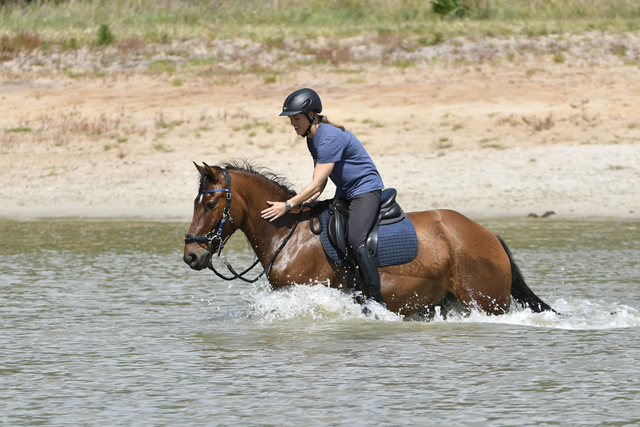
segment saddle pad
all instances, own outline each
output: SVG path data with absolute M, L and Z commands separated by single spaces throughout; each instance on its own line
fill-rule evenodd
M 417 256 L 418 250 L 418 243 L 417 236 L 414 225 L 408 217 L 406 217 L 399 222 L 387 225 L 379 226 L 378 233 L 379 237 L 377 255 L 376 259 L 378 267 L 382 267 L 403 264 L 411 261 Z M 319 220 L 323 223 L 323 228 L 320 237 L 323 247 L 325 251 L 333 261 L 340 265 L 345 265 L 338 252 L 331 242 L 328 235 L 328 209 L 324 205 L 319 215 Z

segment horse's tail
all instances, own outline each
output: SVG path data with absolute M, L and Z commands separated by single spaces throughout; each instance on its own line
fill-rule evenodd
M 510 261 L 512 277 L 511 290 L 511 294 L 517 302 L 526 308 L 530 308 L 534 312 L 538 313 L 546 311 L 551 311 L 557 314 L 559 313 L 541 299 L 531 290 L 525 282 L 524 278 L 515 261 L 511 252 L 505 242 L 500 236 L 496 236 L 503 247 Z

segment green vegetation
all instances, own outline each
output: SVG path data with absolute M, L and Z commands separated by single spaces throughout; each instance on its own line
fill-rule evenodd
M 158 60 L 154 61 L 151 61 L 148 65 L 149 70 L 151 71 L 163 73 L 172 74 L 176 71 L 176 65 L 168 60 Z
M 290 39 L 341 36 L 376 33 L 380 35 L 397 34 L 417 34 L 424 44 L 434 44 L 454 36 L 527 34 L 536 35 L 593 30 L 619 32 L 640 30 L 640 2 L 635 0 L 338 0 L 319 2 L 304 0 L 183 0 L 165 1 L 143 0 L 87 0 L 83 1 L 59 0 L 1 0 L 0 5 L 0 55 L 17 49 L 34 48 L 56 44 L 72 49 L 93 44 L 104 46 L 129 40 L 139 40 L 169 44 L 172 40 L 207 39 L 242 37 L 276 46 Z
M 241 131 L 251 131 L 248 136 L 254 136 L 258 134 L 253 130 L 262 126 L 267 133 L 273 133 L 273 123 L 269 122 L 249 122 L 251 123 L 246 123 L 241 126 L 235 126 L 231 128 L 236 132 Z
M 406 60 L 397 60 L 395 63 L 395 67 L 401 69 L 403 69 L 415 67 L 415 63 L 414 61 Z
M 171 148 L 159 143 L 153 145 L 153 148 L 158 151 L 168 153 L 173 151 Z
M 435 147 L 442 150 L 445 149 L 451 148 L 453 145 L 452 141 L 451 143 L 449 139 L 450 138 L 443 137 L 439 138 L 435 146 Z
M 33 130 L 29 127 L 19 126 L 21 127 L 9 128 L 11 129 L 6 129 L 6 132 L 19 133 L 25 133 L 30 132 Z
M 99 46 L 107 46 L 111 45 L 115 43 L 115 37 L 107 24 L 102 24 L 99 28 L 95 44 Z
M 433 11 L 444 18 L 462 17 L 468 13 L 469 8 L 463 3 L 459 0 L 431 0 Z
M 564 55 L 558 53 L 553 56 L 553 61 L 556 63 L 564 63 L 566 59 L 564 56 Z

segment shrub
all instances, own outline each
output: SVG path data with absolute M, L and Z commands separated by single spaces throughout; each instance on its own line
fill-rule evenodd
M 101 46 L 107 46 L 111 45 L 115 43 L 115 37 L 107 24 L 102 24 L 99 29 L 96 40 L 96 45 Z
M 460 0 L 431 0 L 432 7 L 434 12 L 443 18 L 464 17 L 468 10 L 465 5 L 461 4 Z
M 562 54 L 558 53 L 553 56 L 553 60 L 554 62 L 559 64 L 560 63 L 564 63 L 566 59 Z

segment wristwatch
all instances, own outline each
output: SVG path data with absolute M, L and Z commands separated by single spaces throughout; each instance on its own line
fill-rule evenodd
M 288 201 L 283 202 L 285 203 L 285 208 L 288 213 L 290 211 L 292 207 L 289 203 Z

